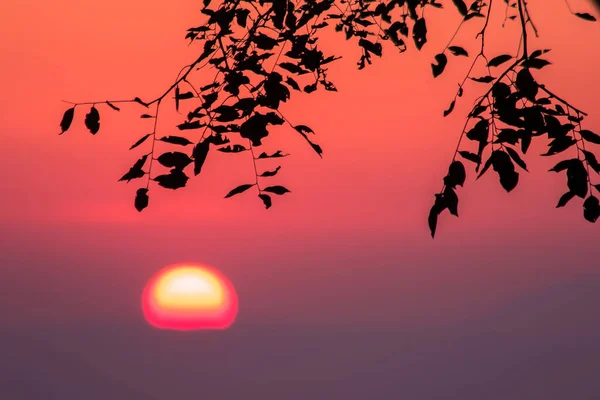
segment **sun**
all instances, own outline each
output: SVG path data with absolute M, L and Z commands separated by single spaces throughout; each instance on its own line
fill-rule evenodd
M 163 269 L 153 276 L 145 287 L 142 297 L 142 306 L 144 315 L 149 324 L 157 328 L 179 330 L 216 329 L 225 329 L 231 326 L 236 318 L 238 306 L 238 299 L 234 288 L 230 281 L 221 273 L 215 269 L 204 265 L 178 264 Z

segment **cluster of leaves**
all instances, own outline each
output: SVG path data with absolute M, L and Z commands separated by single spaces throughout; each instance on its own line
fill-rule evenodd
M 257 151 L 272 135 L 273 126 L 287 125 L 304 139 L 314 152 L 322 157 L 323 150 L 314 140 L 315 133 L 307 125 L 293 124 L 280 111 L 281 104 L 289 101 L 293 94 L 309 94 L 319 90 L 338 91 L 327 75 L 327 65 L 340 57 L 324 53 L 319 47 L 319 32 L 330 25 L 346 39 L 356 42 L 361 53 L 357 63 L 359 70 L 372 63 L 373 56 L 381 57 L 386 43 L 399 52 L 406 52 L 409 41 L 420 51 L 427 42 L 428 28 L 424 12 L 426 7 L 442 8 L 451 1 L 426 0 L 224 0 L 213 6 L 210 0 L 204 0 L 201 12 L 205 19 L 201 25 L 187 29 L 185 38 L 198 47 L 200 53 L 196 60 L 182 69 L 172 85 L 151 102 L 140 99 L 76 103 L 64 113 L 61 123 L 61 135 L 71 127 L 76 108 L 91 106 L 84 122 L 90 132 L 95 135 L 100 129 L 99 106 L 120 112 L 119 103 L 133 103 L 149 111 L 140 116 L 153 122 L 153 130 L 136 141 L 130 149 L 149 148 L 119 180 L 126 182 L 146 178 L 146 184 L 137 190 L 134 205 L 139 212 L 148 207 L 151 181 L 161 187 L 174 190 L 187 186 L 190 172 L 199 175 L 210 152 L 250 154 L 255 176 L 254 182 L 244 183 L 230 190 L 224 197 L 229 198 L 255 188 L 266 209 L 272 206 L 272 196 L 290 192 L 285 186 L 265 184 L 281 170 L 281 164 L 267 170 L 261 166 L 262 160 L 288 156 L 282 149 L 273 152 Z M 479 144 L 476 152 L 457 149 L 441 192 L 437 196 L 428 221 L 434 235 L 439 214 L 446 209 L 458 216 L 458 198 L 454 189 L 464 184 L 466 176 L 464 165 L 456 159 L 457 154 L 474 163 L 480 177 L 491 166 L 499 175 L 502 186 L 510 191 L 517 185 L 519 175 L 513 163 L 526 169 L 525 163 L 513 147 L 520 142 L 522 153 L 526 152 L 532 137 L 546 134 L 553 139 L 550 153 L 555 154 L 575 145 L 584 157 L 577 158 L 582 166 L 598 167 L 593 154 L 585 151 L 583 140 L 594 141 L 595 135 L 580 128 L 584 114 L 548 91 L 536 82 L 529 71 L 546 66 L 549 62 L 539 57 L 547 51 L 527 53 L 526 23 L 532 24 L 524 0 L 504 0 L 508 8 L 518 9 L 523 27 L 524 54 L 496 78 L 490 71 L 515 58 L 509 55 L 500 55 L 488 61 L 484 53 L 485 33 L 493 0 L 475 0 L 469 6 L 462 0 L 451 0 L 452 5 L 463 17 L 461 25 L 470 20 L 486 20 L 481 33 L 481 49 L 445 115 L 451 113 L 467 79 L 492 86 L 474 107 L 466 123 L 477 120 L 472 128 L 461 135 Z M 176 127 L 179 133 L 159 136 L 157 130 L 161 106 L 171 99 L 175 110 L 187 117 Z M 441 76 L 448 63 L 448 56 L 470 56 L 463 47 L 449 43 L 431 66 L 434 77 Z M 581 169 L 573 160 L 566 168 L 572 197 L 583 195 Z M 489 74 L 481 77 L 469 76 L 478 59 L 485 59 Z M 598 208 L 590 196 L 586 202 L 586 218 L 596 220 Z M 215 70 L 202 85 L 197 80 L 208 78 L 205 70 Z M 592 15 L 573 13 L 583 19 L 593 20 Z M 483 163 L 488 145 L 492 151 Z M 548 93 L 546 97 L 536 97 L 539 91 Z M 561 124 L 563 118 L 569 119 L 570 124 Z M 156 172 L 157 165 L 167 170 Z M 517 18 L 507 13 L 507 19 Z
M 428 220 L 432 238 L 435 234 L 439 215 L 446 209 L 453 215 L 458 216 L 458 199 L 455 188 L 463 185 L 466 178 L 465 169 L 462 161 L 457 160 L 458 156 L 473 164 L 478 179 L 491 168 L 497 173 L 500 185 L 509 193 L 519 184 L 519 170 L 528 171 L 524 158 L 534 138 L 545 137 L 549 140 L 548 149 L 542 156 L 564 155 L 570 149 L 576 149 L 575 157 L 561 161 L 549 171 L 561 172 L 565 170 L 567 177 L 567 192 L 559 199 L 557 207 L 562 207 L 575 197 L 586 199 L 583 203 L 583 217 L 593 223 L 600 217 L 600 203 L 593 193 L 593 188 L 600 192 L 600 184 L 593 184 L 589 171 L 600 173 L 600 164 L 593 153 L 586 149 L 586 145 L 600 144 L 600 136 L 593 132 L 582 128 L 582 121 L 587 114 L 556 95 L 533 78 L 532 71 L 541 69 L 551 64 L 544 56 L 551 50 L 545 49 L 528 52 L 527 31 L 528 23 L 536 33 L 524 0 L 505 1 L 507 8 L 507 19 L 520 18 L 522 29 L 522 44 L 517 52 L 523 51 L 519 55 L 501 54 L 489 59 L 485 53 L 485 33 L 488 23 L 492 1 L 487 4 L 475 0 L 468 9 L 463 0 L 453 0 L 459 11 L 464 17 L 461 25 L 473 15 L 485 18 L 484 26 L 478 35 L 481 39 L 481 48 L 444 115 L 452 113 L 457 99 L 463 96 L 463 88 L 467 80 L 488 85 L 487 91 L 477 99 L 469 114 L 441 190 L 436 196 Z M 431 66 L 434 77 L 440 76 L 446 68 L 448 61 L 446 50 L 454 56 L 468 56 L 468 52 L 461 47 L 449 43 L 442 53 L 435 56 L 435 62 Z M 472 72 L 478 60 L 484 60 L 486 75 L 473 77 Z M 577 17 L 589 21 L 595 21 L 594 17 L 586 13 L 572 13 Z M 465 137 L 475 145 L 474 150 L 466 149 L 463 141 Z M 508 15 L 508 7 L 517 10 L 517 15 Z M 480 12 L 487 7 L 485 15 Z

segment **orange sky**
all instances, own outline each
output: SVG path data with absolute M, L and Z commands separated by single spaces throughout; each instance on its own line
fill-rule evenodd
M 139 214 L 131 207 L 137 185 L 116 182 L 139 155 L 126 149 L 151 128 L 151 122 L 139 119 L 136 107 L 117 113 L 103 112 L 101 132 L 93 138 L 79 122 L 63 136 L 57 137 L 59 120 L 67 106 L 59 100 L 84 101 L 134 97 L 153 98 L 172 82 L 181 66 L 195 58 L 197 48 L 185 46 L 184 29 L 197 24 L 197 1 L 162 2 L 105 0 L 101 2 L 23 0 L 6 4 L 0 16 L 0 50 L 4 60 L 0 67 L 0 131 L 2 180 L 0 246 L 4 279 L 0 281 L 0 290 L 11 295 L 0 307 L 19 312 L 12 317 L 24 321 L 77 317 L 93 312 L 110 320 L 141 318 L 138 298 L 147 279 L 160 268 L 187 259 L 216 266 L 230 276 L 240 295 L 240 312 L 259 318 L 285 318 L 291 312 L 299 319 L 310 321 L 352 321 L 418 324 L 455 318 L 479 312 L 511 295 L 595 268 L 587 257 L 600 256 L 595 244 L 600 227 L 583 220 L 580 200 L 561 210 L 553 209 L 565 186 L 564 177 L 544 172 L 556 161 L 527 155 L 530 174 L 521 174 L 521 184 L 509 195 L 501 189 L 493 173 L 476 183 L 470 170 L 465 188 L 460 190 L 459 220 L 444 213 L 435 242 L 430 239 L 425 218 L 451 157 L 471 98 L 483 87 L 473 84 L 466 89 L 467 97 L 449 118 L 441 117 L 470 61 L 451 59 L 445 74 L 433 81 L 429 64 L 453 32 L 459 14 L 431 12 L 429 42 L 419 54 L 414 48 L 399 56 L 389 47 L 383 58 L 361 72 L 356 69 L 357 47 L 336 36 L 323 38 L 323 47 L 346 57 L 330 67 L 330 77 L 340 92 L 297 96 L 282 109 L 290 120 L 312 127 L 325 154 L 321 161 L 294 131 L 280 130 L 280 141 L 293 156 L 285 159 L 277 183 L 286 185 L 293 192 L 275 200 L 268 212 L 253 194 L 222 200 L 225 192 L 253 177 L 251 165 L 245 154 L 210 156 L 203 173 L 179 191 L 152 190 L 150 208 Z M 600 26 L 570 17 L 562 0 L 532 1 L 531 11 L 542 37 L 537 47 L 552 47 L 552 66 L 535 75 L 551 89 L 590 114 L 585 127 L 600 132 L 600 113 L 598 109 Z M 501 31 L 502 12 L 493 16 L 490 55 L 513 51 L 519 28 L 513 24 Z M 474 53 L 477 46 L 471 35 L 480 28 L 477 23 L 458 36 L 457 42 Z M 570 1 L 575 10 L 593 12 L 585 1 Z M 174 125 L 164 125 L 161 132 L 173 132 Z

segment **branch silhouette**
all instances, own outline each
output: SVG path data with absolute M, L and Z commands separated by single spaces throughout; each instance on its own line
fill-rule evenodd
M 210 0 L 203 0 L 202 14 L 206 20 L 200 25 L 188 29 L 185 37 L 191 45 L 197 45 L 200 53 L 196 60 L 182 68 L 173 83 L 159 97 L 146 101 L 138 97 L 132 99 L 88 102 L 66 102 L 73 106 L 65 111 L 60 125 L 62 134 L 70 128 L 77 108 L 91 106 L 83 122 L 92 135 L 100 131 L 100 106 L 119 112 L 122 103 L 135 104 L 147 111 L 140 118 L 154 119 L 153 131 L 137 140 L 129 150 L 144 146 L 149 148 L 120 180 L 126 182 L 146 178 L 145 184 L 137 190 L 134 205 L 139 212 L 148 206 L 152 181 L 164 188 L 175 190 L 186 186 L 190 167 L 195 175 L 200 174 L 207 157 L 215 151 L 222 153 L 250 153 L 255 182 L 239 184 L 224 196 L 230 198 L 256 187 L 258 197 L 267 209 L 272 206 L 273 195 L 280 196 L 291 191 L 284 186 L 269 183 L 283 166 L 263 170 L 261 161 L 289 156 L 283 149 L 270 153 L 258 151 L 274 126 L 287 125 L 304 139 L 320 158 L 324 150 L 314 141 L 315 133 L 309 126 L 291 123 L 280 110 L 280 105 L 290 100 L 293 93 L 309 94 L 319 90 L 338 91 L 329 79 L 327 65 L 342 58 L 333 54 L 327 56 L 319 48 L 319 31 L 330 27 L 359 46 L 361 53 L 356 65 L 361 70 L 383 55 L 384 45 L 401 53 L 407 52 L 411 40 L 418 51 L 427 44 L 428 24 L 425 15 L 426 8 L 445 8 L 462 16 L 461 22 L 443 50 L 435 56 L 431 68 L 434 79 L 442 74 L 453 57 L 471 57 L 463 47 L 455 43 L 458 32 L 466 25 L 482 21 L 476 39 L 480 40 L 480 47 L 443 116 L 448 116 L 463 96 L 467 82 L 475 82 L 484 87 L 467 116 L 440 191 L 436 195 L 427 220 L 431 234 L 435 237 L 439 216 L 446 210 L 458 217 L 458 186 L 463 186 L 466 180 L 465 160 L 473 164 L 478 179 L 491 168 L 498 174 L 500 184 L 508 193 L 518 185 L 520 175 L 516 167 L 528 171 L 524 158 L 534 138 L 545 137 L 549 140 L 546 156 L 569 154 L 566 150 L 575 149 L 573 156 L 557 163 L 550 171 L 567 173 L 567 190 L 556 206 L 563 207 L 575 197 L 583 198 L 584 219 L 594 223 L 600 216 L 600 203 L 591 191 L 600 191 L 600 184 L 594 184 L 590 172 L 600 173 L 600 164 L 587 146 L 600 144 L 600 136 L 582 126 L 587 114 L 537 81 L 532 73 L 551 64 L 546 58 L 550 49 L 530 49 L 529 35 L 540 35 L 525 0 L 504 0 L 505 9 L 500 9 L 499 0 L 473 0 L 469 6 L 464 0 L 224 0 L 213 6 Z M 516 54 L 492 55 L 486 45 L 491 12 L 504 12 L 504 25 L 513 22 L 519 26 L 521 33 Z M 181 134 L 158 137 L 160 111 L 167 100 L 173 100 L 175 111 L 185 110 L 187 118 L 177 126 Z M 577 12 L 565 1 L 569 13 L 583 21 L 593 22 L 597 19 L 589 13 Z M 215 69 L 214 78 L 202 83 L 197 71 Z M 473 75 L 479 65 L 485 75 Z M 157 172 L 159 166 L 168 170 Z

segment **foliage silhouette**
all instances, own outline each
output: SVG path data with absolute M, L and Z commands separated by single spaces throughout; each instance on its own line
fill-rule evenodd
M 593 223 L 600 217 L 600 205 L 592 190 L 600 191 L 600 184 L 592 184 L 590 170 L 600 174 L 600 163 L 587 146 L 600 143 L 600 135 L 581 127 L 586 113 L 572 105 L 535 79 L 534 72 L 551 64 L 546 58 L 550 49 L 529 49 L 529 35 L 538 33 L 525 0 L 503 0 L 505 23 L 512 21 L 520 27 L 521 36 L 516 54 L 497 54 L 493 58 L 485 46 L 491 12 L 499 7 L 500 1 L 459 0 L 225 0 L 213 6 L 210 0 L 203 0 L 204 24 L 188 29 L 185 38 L 200 49 L 198 58 L 180 71 L 172 85 L 156 98 L 146 102 L 138 97 L 128 100 L 75 103 L 64 114 L 60 124 L 62 134 L 71 127 L 76 108 L 91 106 L 83 121 L 90 132 L 95 135 L 100 129 L 100 114 L 96 106 L 121 111 L 116 104 L 135 103 L 147 110 L 140 118 L 154 120 L 154 129 L 131 145 L 130 150 L 146 146 L 151 147 L 120 180 L 128 182 L 146 177 L 146 186 L 137 190 L 134 205 L 139 212 L 148 206 L 150 182 L 172 190 L 185 187 L 189 178 L 185 171 L 191 164 L 194 175 L 199 175 L 212 148 L 224 153 L 250 153 L 256 180 L 232 189 L 224 198 L 244 193 L 255 187 L 258 196 L 266 208 L 272 207 L 272 195 L 282 195 L 291 191 L 280 185 L 266 186 L 264 179 L 273 179 L 281 168 L 265 169 L 261 160 L 288 156 L 281 150 L 257 155 L 257 150 L 269 136 L 273 126 L 287 125 L 303 137 L 319 157 L 324 151 L 314 140 L 315 132 L 307 125 L 293 124 L 280 112 L 280 105 L 290 100 L 293 93 L 311 93 L 319 90 L 338 91 L 328 77 L 327 65 L 341 57 L 324 54 L 319 47 L 318 32 L 331 26 L 347 40 L 353 40 L 362 51 L 356 65 L 361 70 L 383 55 L 384 44 L 403 54 L 412 42 L 418 51 L 427 44 L 429 26 L 424 11 L 426 7 L 447 8 L 463 17 L 457 30 L 444 49 L 435 56 L 431 66 L 433 78 L 443 74 L 453 57 L 472 57 L 454 38 L 463 25 L 480 23 L 482 27 L 476 37 L 480 42 L 480 48 L 443 116 L 451 114 L 464 92 L 465 83 L 469 80 L 485 86 L 468 115 L 442 186 L 429 213 L 428 222 L 432 238 L 435 234 L 439 215 L 446 210 L 458 217 L 458 199 L 456 188 L 466 182 L 466 169 L 461 159 L 473 164 L 478 179 L 491 168 L 498 176 L 500 184 L 508 193 L 519 184 L 520 170 L 528 171 L 524 159 L 533 139 L 544 136 L 550 140 L 548 151 L 543 156 L 570 154 L 571 158 L 559 162 L 551 171 L 566 173 L 568 191 L 559 199 L 557 207 L 563 207 L 575 197 L 583 198 L 583 217 Z M 181 135 L 157 136 L 157 125 L 161 106 L 171 94 L 177 112 L 185 111 L 187 118 L 177 126 Z M 216 71 L 212 81 L 191 83 L 194 72 L 213 67 Z M 597 21 L 590 13 L 574 11 L 566 4 L 572 15 L 584 21 Z M 168 173 L 156 173 L 157 164 L 169 169 Z M 483 75 L 474 73 L 477 65 L 482 66 Z

